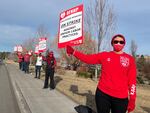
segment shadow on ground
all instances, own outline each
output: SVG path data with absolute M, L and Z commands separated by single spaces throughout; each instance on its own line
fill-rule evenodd
M 148 113 L 150 113 L 150 107 L 145 107 L 141 106 L 142 109 Z
M 96 108 L 95 101 L 95 97 L 92 93 L 92 91 L 88 90 L 87 93 L 79 93 L 78 88 L 78 86 L 76 85 L 71 85 L 70 87 L 70 91 L 74 92 L 73 93 L 73 94 L 82 95 L 80 96 L 85 96 L 86 98 L 86 105 L 80 105 L 75 107 L 74 109 L 79 113 L 97 113 L 95 112 Z
M 61 77 L 57 76 L 54 77 L 55 83 L 55 87 L 56 87 L 58 83 L 62 80 L 63 80 Z

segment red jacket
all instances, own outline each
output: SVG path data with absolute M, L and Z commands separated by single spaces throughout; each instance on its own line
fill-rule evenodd
M 18 61 L 19 63 L 23 61 L 23 55 L 21 54 L 17 54 L 18 58 Z
M 52 57 L 46 57 L 42 56 L 42 58 L 45 62 L 46 60 L 47 66 L 49 65 L 51 68 L 55 68 L 56 66 L 56 61 L 55 57 L 51 58 Z
M 31 55 L 27 54 L 25 54 L 24 57 L 24 61 L 26 62 L 30 62 L 30 59 Z
M 75 51 L 73 55 L 82 61 L 89 64 L 101 64 L 102 68 L 101 69 L 101 74 L 98 85 L 98 88 L 105 93 L 111 96 L 119 98 L 127 98 L 129 93 L 130 98 L 135 100 L 136 96 L 136 67 L 135 62 L 133 57 L 125 53 L 121 54 L 117 54 L 112 51 L 110 52 L 104 52 L 96 54 L 88 55 L 86 55 L 77 51 Z

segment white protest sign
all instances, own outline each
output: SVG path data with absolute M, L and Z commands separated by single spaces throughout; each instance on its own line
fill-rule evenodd
M 35 52 L 33 53 L 38 54 L 39 54 L 39 45 L 36 45 L 35 48 Z
M 17 46 L 14 47 L 14 52 L 17 52 Z
M 20 45 L 17 46 L 17 51 L 20 52 L 24 51 L 23 50 L 22 46 Z
M 39 52 L 42 52 L 46 51 L 47 45 L 46 47 L 47 38 L 39 38 Z
M 58 47 L 61 48 L 67 46 L 65 45 L 75 46 L 73 45 L 78 45 L 83 43 L 83 5 L 80 5 L 65 11 L 60 14 L 59 30 L 59 34 Z

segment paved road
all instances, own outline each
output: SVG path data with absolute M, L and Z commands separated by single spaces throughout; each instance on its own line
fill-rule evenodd
M 19 108 L 17 103 L 16 98 L 13 91 L 12 85 L 11 85 L 7 70 L 4 64 L 0 63 L 0 113 L 20 113 Z
M 77 113 L 75 109 L 75 108 L 78 104 L 73 101 L 69 98 L 62 94 L 58 91 L 57 90 L 43 89 L 43 80 L 34 78 L 34 75 L 29 74 L 25 74 L 25 73 L 18 69 L 18 63 L 17 65 L 15 64 L 7 63 L 6 66 L 9 72 L 12 83 L 15 90 L 15 94 L 17 94 L 17 100 L 19 103 L 19 108 L 21 108 L 21 111 L 25 111 L 25 113 Z M 25 101 L 22 103 L 21 99 Z

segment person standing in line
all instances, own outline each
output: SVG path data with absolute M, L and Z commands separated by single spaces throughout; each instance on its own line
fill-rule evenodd
M 30 59 L 31 55 L 29 55 L 28 50 L 24 56 L 24 69 L 25 73 L 29 73 L 29 69 Z
M 42 56 L 40 52 L 39 55 L 37 57 L 35 68 L 35 78 L 36 78 L 40 79 L 41 71 L 42 63 L 43 59 L 42 61 Z M 37 75 L 38 73 L 38 77 Z
M 22 68 L 23 60 L 23 56 L 21 52 L 18 52 L 17 54 L 18 58 L 19 68 L 21 71 L 23 67 Z
M 24 60 L 24 56 L 23 54 L 22 63 L 22 71 L 25 71 L 25 64 Z
M 44 88 L 48 88 L 49 80 L 50 77 L 50 89 L 54 89 L 55 87 L 54 78 L 54 74 L 56 65 L 56 61 L 52 50 L 51 53 L 50 51 L 48 55 L 45 59 L 43 56 L 43 60 L 46 61 L 45 77 L 44 86 L 43 88 L 46 89 Z
M 122 34 L 118 34 L 114 36 L 113 37 L 111 41 L 111 44 L 113 48 L 113 51 L 107 52 L 102 52 L 95 54 L 91 54 L 87 55 L 75 50 L 70 46 L 66 47 L 67 54 L 73 55 L 77 58 L 86 63 L 91 64 L 101 64 L 102 67 L 101 74 L 97 88 L 95 96 L 96 105 L 98 113 L 110 113 L 111 110 L 111 113 L 126 113 L 126 111 L 131 112 L 135 109 L 136 91 L 136 66 L 134 58 L 128 54 L 122 51 L 125 45 L 125 38 Z

